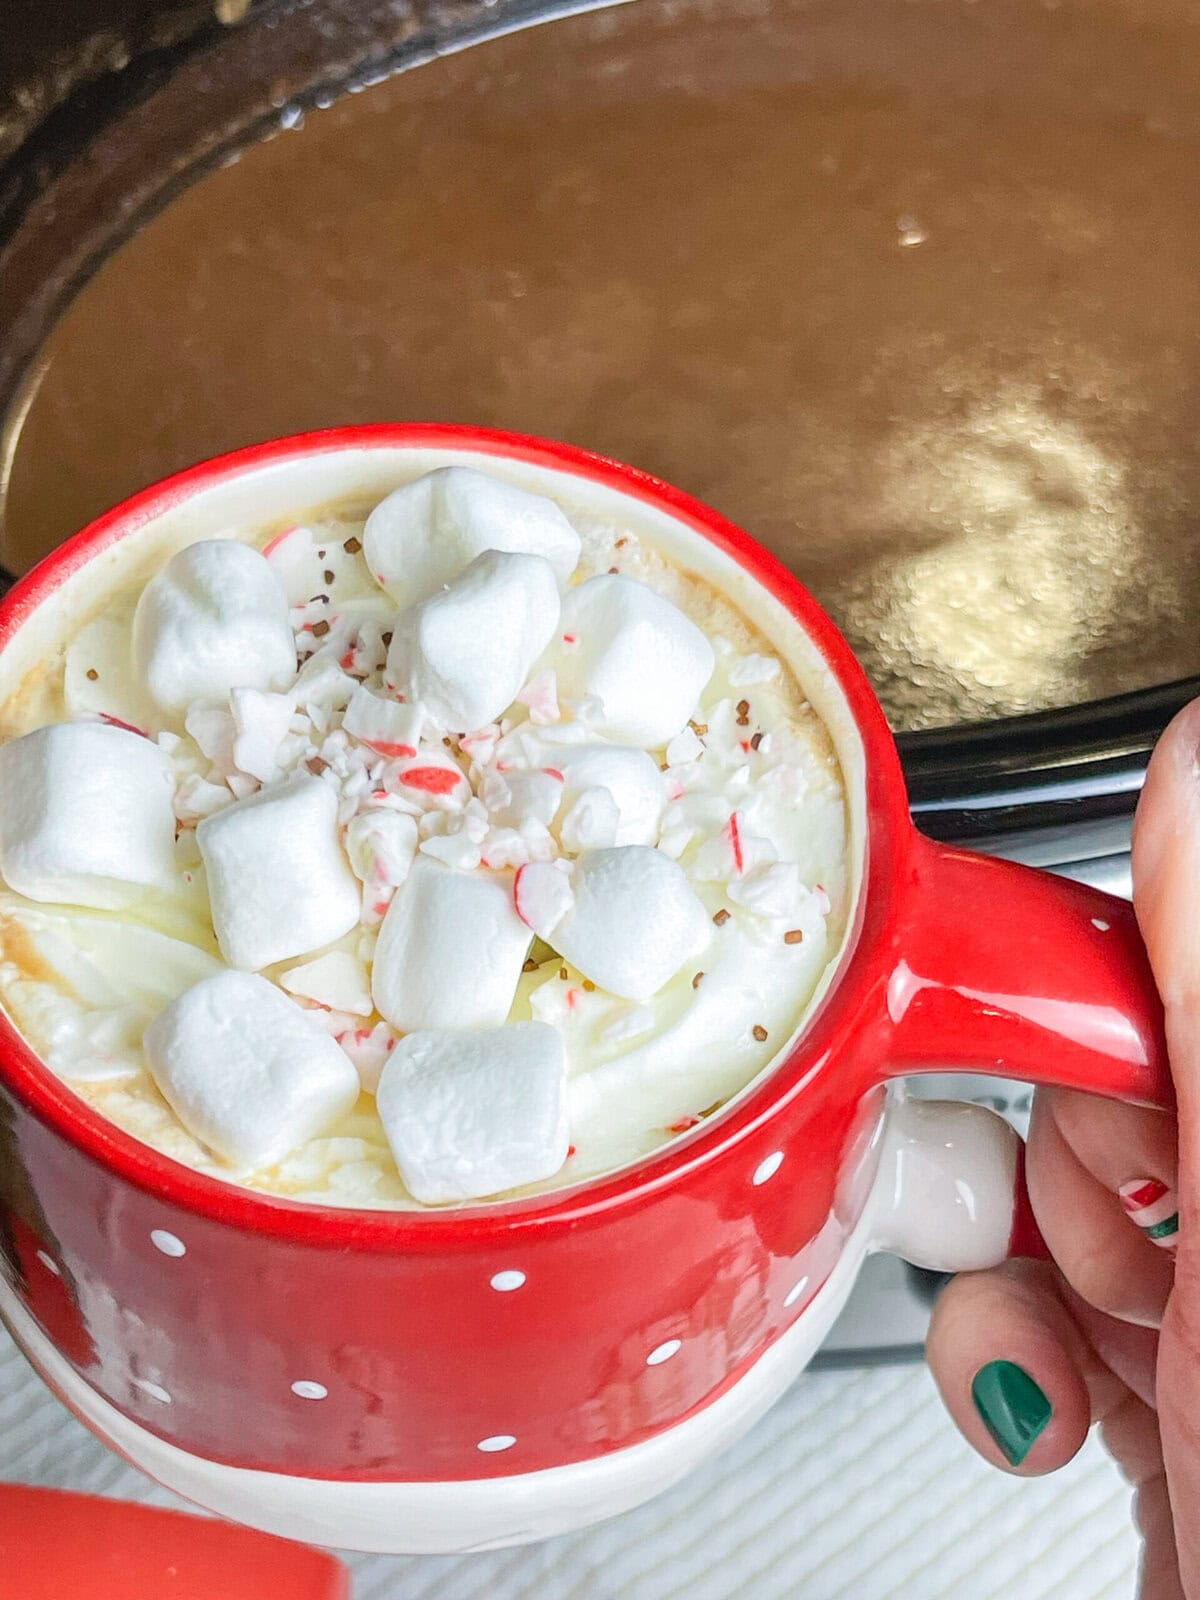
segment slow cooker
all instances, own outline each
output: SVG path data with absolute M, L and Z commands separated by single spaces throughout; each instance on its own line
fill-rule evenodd
M 900 734 L 914 813 L 925 832 L 1129 894 L 1129 826 L 1149 754 L 1168 718 L 1200 689 L 1193 520 L 1200 501 L 1199 225 L 1200 14 L 1180 0 L 638 0 L 612 7 L 513 0 L 78 0 L 69 8 L 29 7 L 0 66 L 0 551 L 17 572 L 108 504 L 185 463 L 253 439 L 327 424 L 413 415 L 561 436 L 635 462 L 714 503 L 783 556 L 844 625 Z M 919 1348 L 933 1285 L 881 1259 L 833 1334 L 829 1359 L 898 1359 Z M 972 1078 L 958 1087 L 1022 1120 L 1029 1096 L 1020 1086 Z

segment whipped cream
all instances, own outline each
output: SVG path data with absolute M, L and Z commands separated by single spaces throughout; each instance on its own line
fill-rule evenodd
M 41 827 L 33 900 L 11 874 L 0 891 L 0 1000 L 42 1058 L 115 1124 L 187 1165 L 269 1192 L 338 1205 L 401 1207 L 487 1197 L 557 1187 L 625 1164 L 709 1117 L 760 1073 L 791 1039 L 843 935 L 849 898 L 846 794 L 830 738 L 793 675 L 733 604 L 624 528 L 457 467 L 404 486 L 364 516 L 326 509 L 290 524 L 184 550 L 145 581 L 119 588 L 71 639 L 37 694 L 4 708 L 4 727 L 21 736 L 47 724 L 119 729 L 167 771 L 176 830 L 170 886 L 140 878 L 91 908 L 47 902 L 97 871 Z M 272 1072 L 255 1075 L 253 1112 L 191 1044 L 165 1075 L 163 1038 L 193 988 L 229 999 L 229 1037 L 266 1037 L 261 989 L 211 980 L 234 969 L 257 973 L 301 1025 L 315 1086 L 308 1099 L 292 1084 L 272 1127 Z M 470 1110 L 486 1059 L 503 1062 L 531 1040 L 525 1094 L 489 1108 L 494 1149 Z M 320 1037 L 355 1068 L 360 1094 L 350 1105 Z M 284 613 L 296 663 L 285 672 L 278 633 Z M 228 570 L 242 582 L 227 608 L 218 577 Z M 78 803 L 61 809 L 78 837 Z

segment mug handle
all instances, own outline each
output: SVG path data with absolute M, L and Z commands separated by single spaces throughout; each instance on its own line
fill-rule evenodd
M 870 1233 L 872 1248 L 892 1252 L 920 1267 L 947 1272 L 985 1269 L 1011 1256 L 1049 1256 L 1031 1211 L 1024 1181 L 1024 1146 L 1015 1129 L 995 1111 L 965 1102 L 920 1100 L 901 1096 L 889 1105 L 884 1144 L 872 1193 Z
M 892 1031 L 885 1075 L 970 1071 L 1085 1091 L 1128 1102 L 1169 1109 L 1175 1104 L 1164 1035 L 1162 1009 L 1131 904 L 1101 891 L 1031 868 L 937 843 L 916 834 L 886 1000 Z

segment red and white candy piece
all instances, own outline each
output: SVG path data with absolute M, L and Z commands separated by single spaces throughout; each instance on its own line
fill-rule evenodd
M 426 808 L 433 807 L 452 810 L 461 808 L 470 799 L 470 785 L 462 770 L 440 743 L 420 746 L 414 756 L 400 759 L 388 767 L 386 778 L 387 787 L 409 800 Z
M 275 1164 L 305 1142 L 324 1133 L 353 1107 L 360 1089 L 356 1069 L 334 1040 L 311 1021 L 305 1011 L 261 976 L 227 970 L 199 982 L 168 1006 L 147 1029 L 144 1041 L 146 1056 L 157 1086 L 187 1130 L 223 1161 L 248 1171 Z
M 333 655 L 318 653 L 310 658 L 301 669 L 292 690 L 297 705 L 306 710 L 316 708 L 327 713 L 347 707 L 358 685 L 355 679 L 343 670 Z
M 417 846 L 418 834 L 416 820 L 407 814 L 391 810 L 377 809 L 361 813 L 350 820 L 346 830 L 346 846 L 353 870 L 363 884 L 361 921 L 368 927 L 377 925 L 386 913 L 394 890 L 407 878 Z
M 348 950 L 334 950 L 285 971 L 278 980 L 289 994 L 314 1001 L 320 1007 L 357 1016 L 369 1016 L 373 1008 L 366 964 Z
M 259 552 L 233 539 L 197 542 L 177 554 L 147 584 L 139 600 L 133 623 L 134 658 L 138 674 L 155 703 L 164 711 L 179 712 L 194 704 L 223 703 L 236 686 L 280 692 L 290 687 L 297 674 L 296 652 L 286 597 L 273 568 Z
M 417 706 L 378 695 L 362 686 L 357 686 L 343 716 L 343 728 L 353 737 L 387 759 L 408 759 L 417 755 L 424 718 Z
M 368 516 L 362 540 L 371 575 L 401 604 L 410 605 L 428 598 L 455 579 L 482 553 L 489 550 L 535 554 L 549 561 L 559 585 L 565 585 L 580 557 L 580 539 L 556 503 L 474 469 L 456 466 L 436 470 L 393 492 Z
M 514 878 L 514 903 L 518 916 L 538 937 L 548 941 L 573 905 L 574 897 L 570 881 L 570 864 L 562 860 L 544 862 L 534 861 L 520 867 Z
M 460 872 L 425 854 L 418 854 L 403 885 L 395 894 L 381 928 L 374 959 L 373 994 L 378 1011 L 401 1031 L 436 1028 L 483 1028 L 501 1024 L 509 1014 L 531 938 L 529 929 L 516 914 L 509 880 L 482 871 Z
M 532 821 L 548 827 L 560 809 L 564 786 L 564 779 L 561 769 L 532 768 L 507 771 L 501 774 L 493 770 L 485 776 L 480 790 L 492 826 L 519 829 Z
M 608 792 L 616 806 L 616 826 L 613 838 L 607 842 L 618 846 L 655 844 L 667 800 L 666 781 L 658 765 L 644 750 L 593 743 L 554 752 L 564 776 L 561 813 L 564 819 L 586 791 L 599 788 Z M 564 833 L 564 844 L 569 848 L 582 848 L 584 843 L 569 844 Z
M 714 670 L 714 652 L 705 634 L 678 606 L 643 583 L 620 575 L 601 574 L 568 591 L 562 606 L 560 636 L 547 662 L 556 671 L 559 697 L 576 700 L 592 696 L 600 704 L 588 717 L 594 729 L 610 738 L 650 749 L 663 748 L 688 723 Z M 561 635 L 569 635 L 574 642 L 565 645 Z
M 545 648 L 557 628 L 560 601 L 555 571 L 542 556 L 492 551 L 480 555 L 445 589 L 400 615 L 395 621 L 387 661 L 387 681 L 408 700 L 420 702 L 433 720 L 451 732 L 476 729 L 492 721 L 513 702 L 535 660 Z
M 232 752 L 233 763 L 238 770 L 267 783 L 278 776 L 280 747 L 290 730 L 295 704 L 292 696 L 244 688 L 236 688 L 231 692 L 230 704 L 235 730 Z
M 570 852 L 577 853 L 590 849 L 610 847 L 616 845 L 620 819 L 617 804 L 608 788 L 596 786 L 582 791 L 563 817 L 559 830 L 563 848 Z
M 336 1036 L 339 1046 L 351 1061 L 357 1071 L 362 1088 L 372 1096 L 376 1093 L 382 1070 L 397 1042 L 395 1035 L 387 1023 L 380 1021 L 372 1027 L 352 1028 L 339 1032 Z
M 337 827 L 338 798 L 332 786 L 302 772 L 242 800 L 197 824 L 197 840 L 206 868 L 214 928 L 224 957 L 231 966 L 253 970 L 322 948 L 348 932 L 359 920 L 360 890 L 339 841 Z
M 637 1001 L 649 1000 L 694 956 L 706 946 L 713 931 L 709 916 L 679 865 L 652 847 L 632 846 L 589 851 L 579 857 L 571 872 L 572 905 L 553 930 L 552 946 L 585 976 L 614 995 Z
M 170 890 L 178 885 L 174 851 L 173 776 L 168 759 L 155 743 L 136 734 L 104 723 L 66 723 L 44 727 L 0 746 L 0 873 L 9 887 L 32 900 L 112 909 L 126 906 L 147 889 Z
M 569 1146 L 563 1040 L 555 1029 L 540 1022 L 523 1022 L 476 1032 L 416 1032 L 401 1040 L 382 1071 L 375 1101 L 400 1172 L 413 1197 L 427 1205 L 478 1199 L 554 1176 L 566 1160 Z

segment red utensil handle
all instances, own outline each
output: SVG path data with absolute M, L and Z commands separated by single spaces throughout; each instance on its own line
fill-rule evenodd
M 1159 999 L 1131 905 L 1106 893 L 1022 866 L 956 849 L 916 837 L 905 922 L 886 998 L 894 1037 L 887 1070 L 893 1075 L 945 1071 L 975 1071 L 1086 1091 L 1129 1102 L 1170 1108 L 1174 1103 Z

